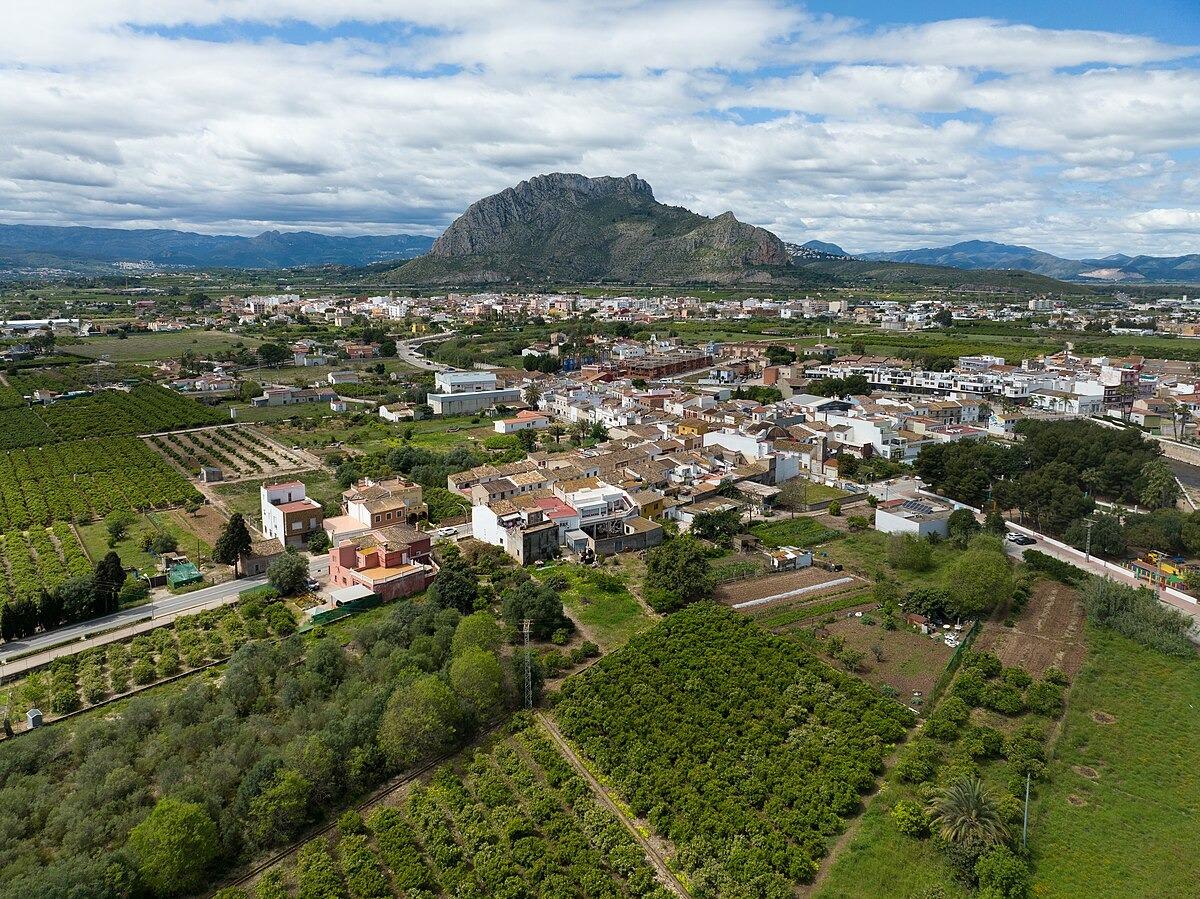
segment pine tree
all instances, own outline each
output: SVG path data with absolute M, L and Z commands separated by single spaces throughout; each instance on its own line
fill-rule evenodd
M 251 538 L 243 517 L 240 513 L 234 513 L 230 518 L 225 528 L 213 547 L 212 557 L 214 561 L 224 564 L 229 564 L 235 566 L 235 576 L 239 575 L 237 568 L 240 557 L 249 551 L 251 546 Z

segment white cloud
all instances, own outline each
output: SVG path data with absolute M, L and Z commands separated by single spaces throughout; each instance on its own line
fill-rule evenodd
M 729 209 L 788 238 L 826 237 L 858 250 L 981 237 L 1014 240 L 1058 252 L 1184 252 L 1196 227 L 1150 227 L 1157 213 L 1173 213 L 1200 193 L 1200 72 L 1184 58 L 1191 52 L 1145 38 L 1080 31 L 1050 31 L 975 19 L 879 30 L 764 0 L 602 0 L 557 2 L 326 0 L 53 0 L 15 6 L 0 33 L 0 221 L 168 226 L 248 233 L 268 227 L 306 227 L 356 233 L 405 230 L 436 233 L 471 200 L 546 170 L 644 176 L 661 199 L 712 214 Z M 289 43 L 299 21 L 323 30 L 363 22 Z
M 1183 232 L 1200 238 L 1200 211 L 1195 210 L 1163 208 L 1144 211 L 1130 216 L 1128 220 L 1129 227 L 1136 231 L 1162 233 Z

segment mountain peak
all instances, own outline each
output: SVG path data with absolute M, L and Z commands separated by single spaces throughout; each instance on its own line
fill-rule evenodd
M 663 283 L 769 281 L 773 275 L 767 269 L 791 264 L 781 241 L 771 232 L 740 222 L 731 211 L 711 219 L 682 208 L 656 202 L 651 185 L 636 175 L 591 177 L 573 173 L 552 173 L 535 176 L 471 204 L 435 242 L 428 255 L 402 267 L 396 275 L 424 283 L 480 283 L 515 280 L 612 280 L 624 282 L 650 281 Z

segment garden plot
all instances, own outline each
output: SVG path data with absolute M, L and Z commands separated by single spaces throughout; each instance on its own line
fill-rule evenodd
M 253 429 L 238 425 L 150 436 L 148 442 L 189 475 L 196 476 L 203 465 L 220 468 L 226 480 L 260 477 L 266 474 L 299 470 L 307 466 L 305 461 L 297 454 L 290 451 Z
M 905 626 L 889 632 L 869 613 L 857 618 L 852 611 L 840 612 L 837 621 L 822 626 L 822 632 L 829 637 L 839 637 L 846 647 L 862 653 L 862 660 L 855 673 L 877 686 L 891 686 L 905 702 L 915 691 L 929 697 L 954 652 L 942 639 L 935 640 Z
M 1085 652 L 1084 637 L 1084 610 L 1076 589 L 1053 581 L 1041 580 L 1036 584 L 1029 602 L 1010 628 L 1005 625 L 1000 612 L 985 624 L 976 642 L 976 649 L 995 653 L 1005 666 L 1018 666 L 1040 678 L 1047 668 L 1055 667 L 1072 677 L 1081 666 Z
M 721 585 L 715 592 L 717 600 L 736 609 L 754 609 L 785 602 L 805 601 L 834 591 L 848 589 L 863 583 L 859 578 L 844 572 L 831 572 L 811 567 L 804 569 Z

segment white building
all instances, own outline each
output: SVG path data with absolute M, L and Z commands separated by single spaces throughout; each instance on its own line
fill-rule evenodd
M 498 404 L 517 403 L 521 401 L 521 391 L 517 388 L 499 388 L 494 373 L 482 371 L 448 371 L 435 374 L 435 392 L 427 394 L 427 401 L 435 415 L 469 414 L 489 409 Z
M 260 488 L 260 499 L 262 531 L 265 538 L 278 540 L 285 546 L 302 546 L 310 535 L 321 529 L 323 521 L 323 510 L 320 504 L 307 497 L 305 485 L 297 480 L 270 485 L 263 484 Z
M 899 498 L 880 503 L 876 508 L 874 525 L 877 530 L 890 534 L 911 534 L 921 537 L 937 534 L 942 537 L 948 536 L 948 520 L 953 510 L 947 506 L 923 499 L 909 499 Z

